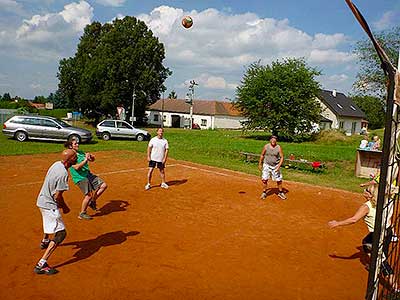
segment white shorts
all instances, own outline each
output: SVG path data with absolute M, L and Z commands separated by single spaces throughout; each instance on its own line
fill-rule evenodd
M 282 175 L 280 169 L 277 172 L 276 170 L 276 166 L 272 166 L 265 164 L 263 164 L 262 175 L 262 180 L 269 180 L 271 177 L 273 181 L 282 181 Z
M 57 232 L 65 229 L 65 226 L 60 212 L 59 209 L 49 209 L 39 208 L 41 212 L 43 221 L 43 230 L 45 234 L 53 234 Z

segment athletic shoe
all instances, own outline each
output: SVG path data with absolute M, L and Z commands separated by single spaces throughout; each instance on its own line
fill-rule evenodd
M 286 200 L 287 198 L 285 194 L 283 193 L 285 192 L 279 192 L 278 195 L 278 197 L 282 199 L 282 200 Z
M 82 220 L 89 220 L 93 219 L 92 217 L 85 212 L 83 212 L 79 214 L 78 218 Z
M 391 241 L 392 242 L 398 242 L 398 236 L 394 234 L 393 235 Z
M 92 210 L 97 211 L 98 209 L 97 210 L 97 205 L 96 201 L 90 200 L 88 205 Z
M 161 188 L 167 189 L 170 187 L 165 183 L 161 183 Z
M 42 240 L 40 244 L 40 249 L 41 249 L 43 250 L 48 248 L 50 241 L 51 240 Z
M 34 269 L 34 273 L 39 274 L 53 275 L 59 272 L 57 271 L 59 270 L 54 269 L 56 268 L 51 268 L 46 262 L 44 265 L 40 267 L 41 266 L 36 265 Z
M 145 190 L 149 190 L 151 187 L 151 185 L 149 183 L 145 185 Z
M 260 199 L 264 200 L 265 199 L 267 198 L 267 194 L 264 190 L 264 193 L 263 191 L 260 197 Z

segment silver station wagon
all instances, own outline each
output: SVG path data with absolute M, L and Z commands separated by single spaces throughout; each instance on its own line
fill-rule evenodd
M 14 116 L 4 123 L 2 132 L 7 136 L 14 138 L 21 142 L 31 139 L 55 141 L 65 141 L 73 139 L 76 139 L 80 142 L 89 142 L 92 138 L 92 133 L 88 130 L 72 126 L 56 118 L 45 116 L 32 116 L 24 115 L 22 116 Z
M 96 131 L 96 135 L 104 140 L 108 140 L 112 138 L 130 138 L 135 139 L 138 141 L 142 141 L 150 139 L 151 135 L 147 131 L 136 128 L 124 121 L 118 120 L 104 120 L 98 124 Z

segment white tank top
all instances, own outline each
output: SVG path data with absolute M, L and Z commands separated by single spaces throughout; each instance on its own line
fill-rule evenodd
M 368 214 L 364 217 L 364 221 L 368 228 L 369 232 L 373 232 L 374 230 L 375 220 L 376 212 L 376 208 L 371 205 L 373 204 L 369 201 L 368 201 L 364 203 L 369 209 L 369 210 Z

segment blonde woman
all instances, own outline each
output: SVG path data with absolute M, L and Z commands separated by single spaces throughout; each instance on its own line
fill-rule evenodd
M 369 232 L 362 241 L 362 248 L 365 253 L 370 253 L 372 248 L 373 237 L 376 213 L 376 208 L 377 196 L 378 188 L 372 188 L 369 190 L 365 188 L 363 195 L 367 201 L 359 207 L 353 216 L 341 221 L 332 220 L 328 222 L 328 227 L 332 229 L 333 228 L 341 226 L 345 226 L 354 224 L 361 219 L 363 219 L 368 228 Z M 397 283 L 395 282 L 393 270 L 389 264 L 386 259 L 388 256 L 389 247 L 392 237 L 392 231 L 390 221 L 386 226 L 386 232 L 385 237 L 383 243 L 383 252 L 385 256 L 385 260 L 382 262 L 381 269 L 381 273 L 385 276 L 389 276 L 389 282 L 396 293 L 400 291 L 397 287 Z

